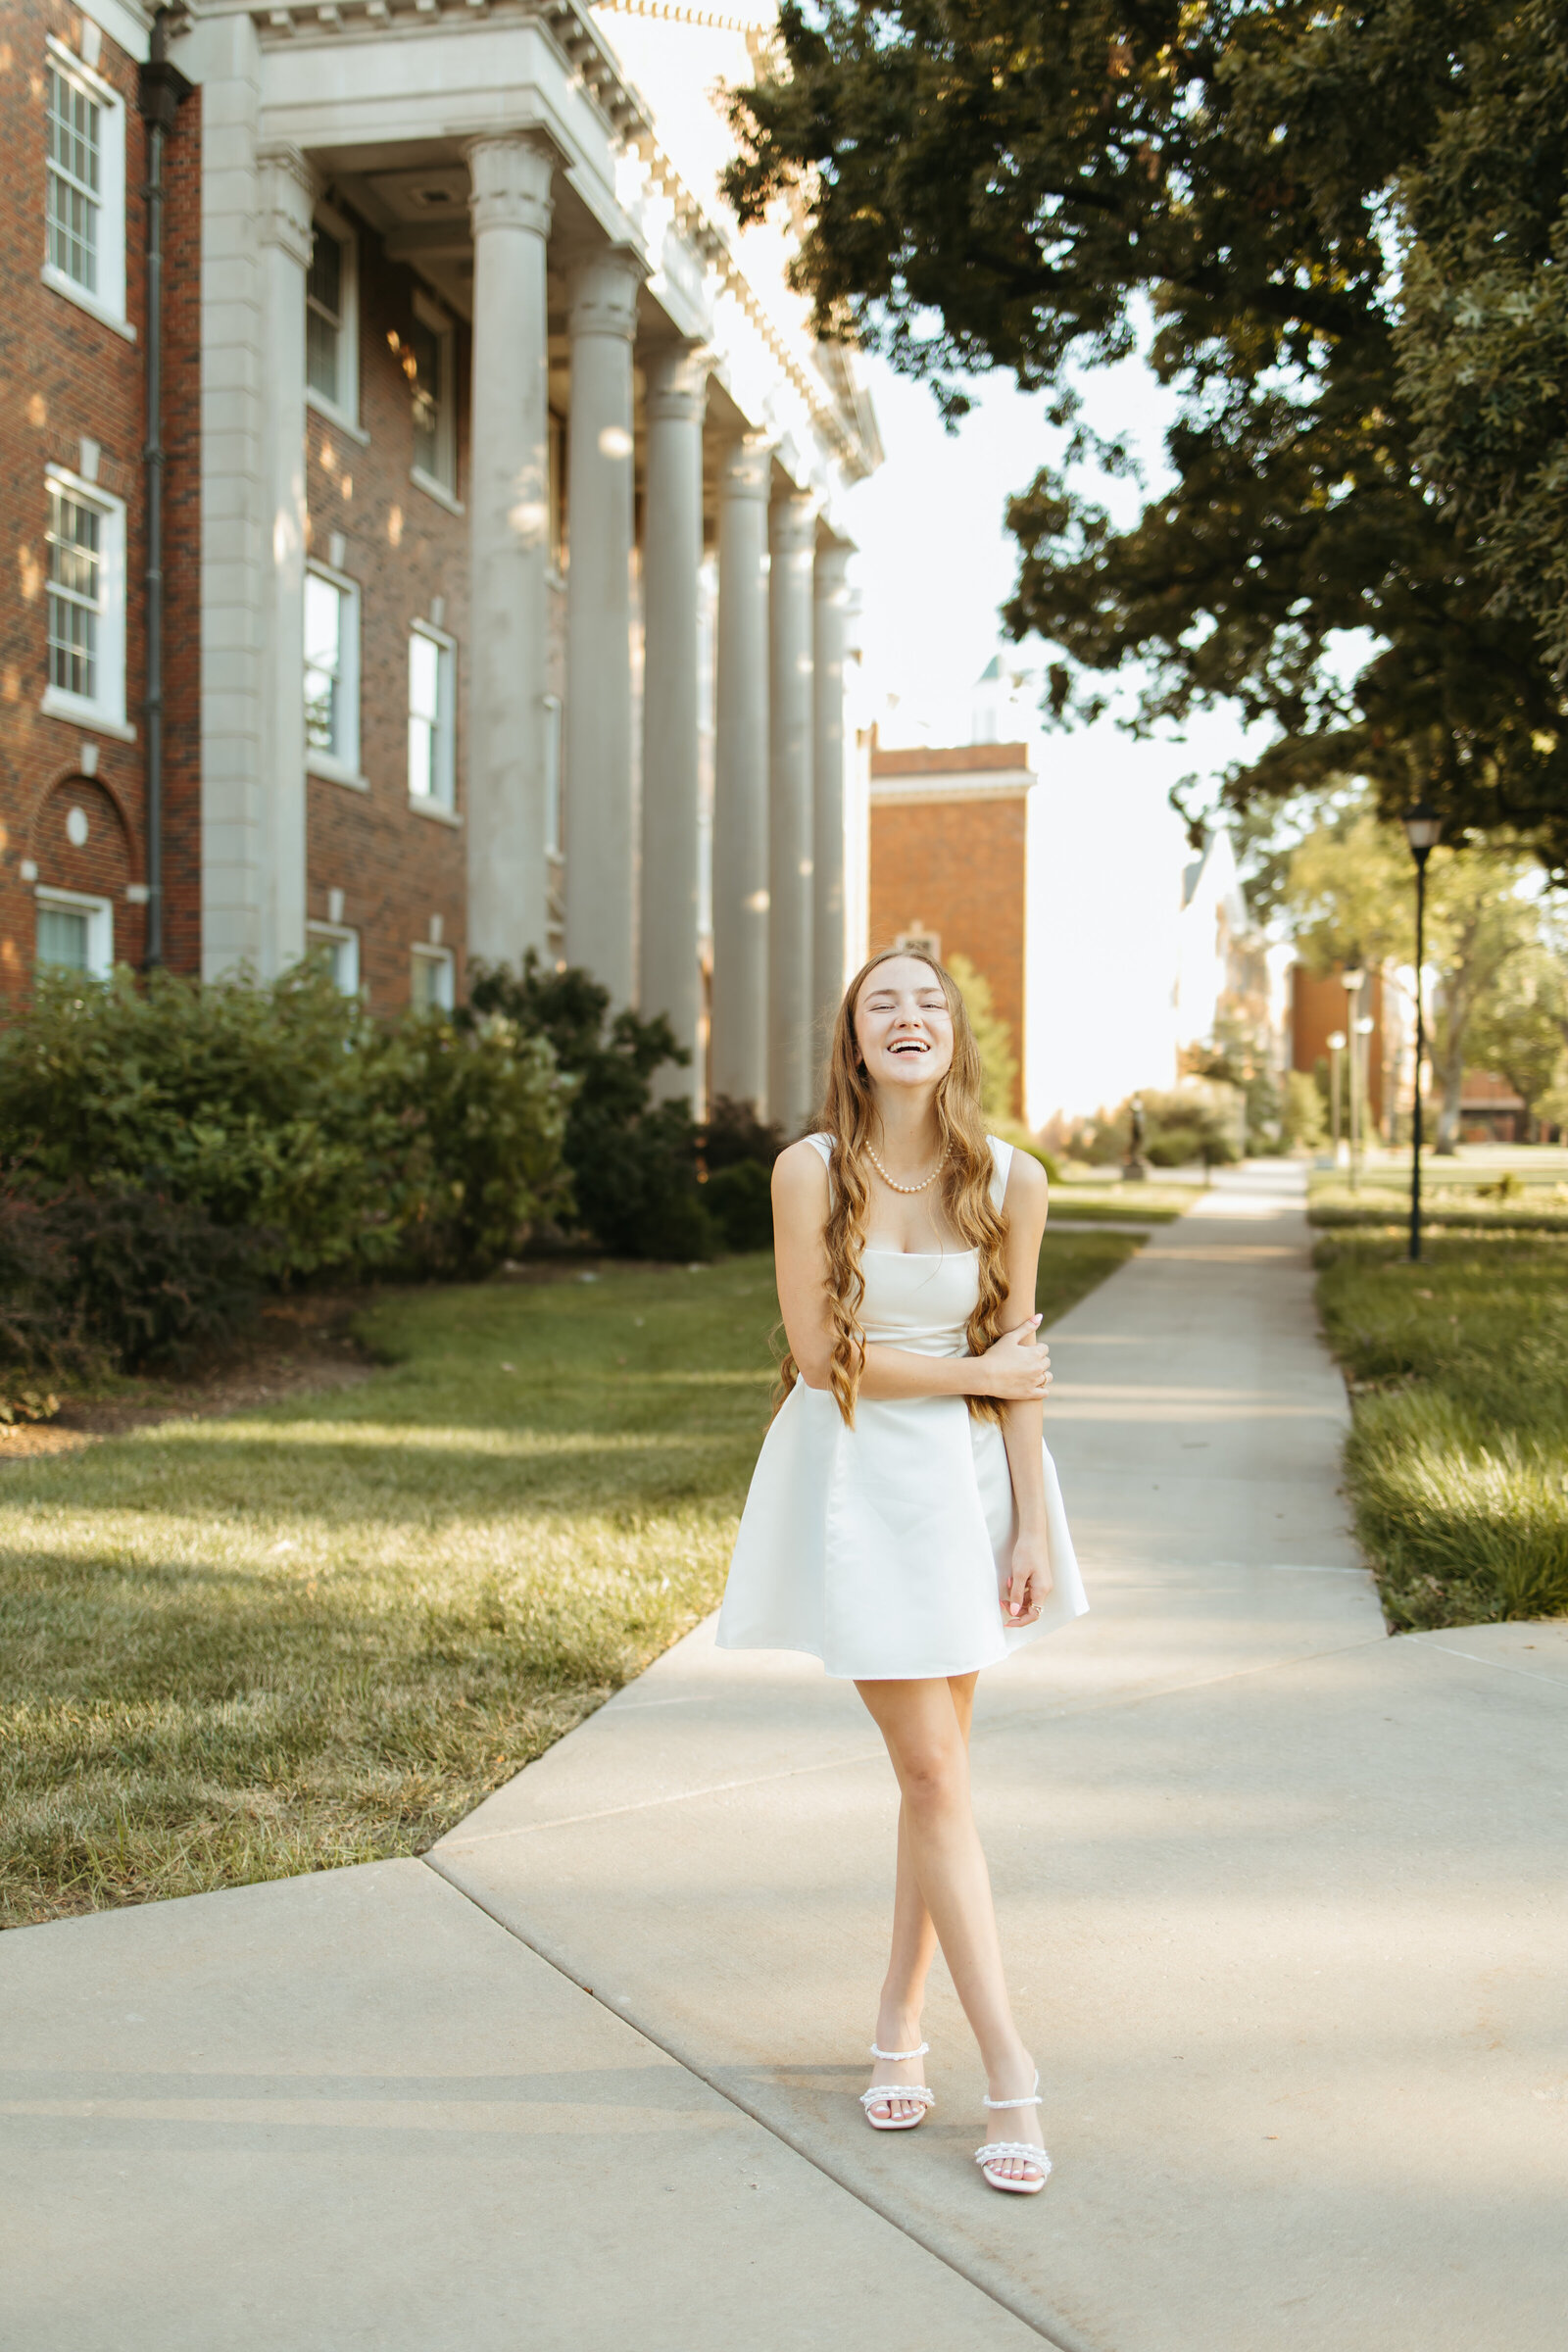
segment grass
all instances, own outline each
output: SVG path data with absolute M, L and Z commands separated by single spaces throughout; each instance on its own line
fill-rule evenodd
M 697 1271 L 615 1268 L 594 1280 L 397 1294 L 368 1309 L 360 1330 L 385 1367 L 359 1386 L 224 1417 L 170 1419 L 70 1455 L 20 1460 L 0 1469 L 0 1922 L 7 1925 L 421 1850 L 715 1605 L 774 1380 L 772 1261 L 762 1254 Z M 1137 1250 L 1135 1235 L 1049 1234 L 1038 1302 L 1052 1321 Z
M 1144 1224 L 1165 1224 L 1174 1221 L 1200 1197 L 1201 1187 L 1150 1181 L 1124 1186 L 1120 1183 L 1078 1184 L 1062 1181 L 1051 1186 L 1051 1217 L 1055 1221 L 1088 1219 Z
M 1424 1152 L 1422 1168 L 1423 1223 L 1438 1231 L 1458 1229 L 1497 1233 L 1568 1232 L 1568 1162 L 1560 1151 L 1535 1150 L 1440 1157 Z M 1408 1153 L 1388 1156 L 1365 1168 L 1354 1192 L 1342 1172 L 1317 1173 L 1310 1183 L 1308 1216 L 1313 1226 L 1331 1230 L 1383 1228 L 1408 1219 L 1410 1171 Z
M 1318 1243 L 1319 1304 L 1328 1335 L 1350 1379 L 1355 1411 L 1346 1460 L 1359 1534 L 1376 1572 L 1389 1621 L 1399 1630 L 1568 1613 L 1568 1237 L 1439 1234 L 1430 1237 L 1422 1263 L 1409 1265 L 1397 1234 L 1348 1234 Z

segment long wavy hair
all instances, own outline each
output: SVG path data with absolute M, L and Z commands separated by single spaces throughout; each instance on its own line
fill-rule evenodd
M 939 1183 L 948 1220 L 965 1247 L 978 1250 L 979 1298 L 965 1329 L 971 1355 L 985 1352 L 1001 1335 L 1001 1312 L 1007 1293 L 1003 1264 L 1006 1220 L 991 1200 L 994 1166 L 981 1109 L 982 1071 L 978 1049 L 957 985 L 934 957 L 917 950 L 888 949 L 870 957 L 851 982 L 835 1018 L 824 1095 L 815 1129 L 831 1138 L 830 1204 L 824 1232 L 833 1334 L 830 1385 L 843 1420 L 853 1429 L 866 1343 L 859 1316 L 864 1295 L 863 1260 L 870 1187 L 863 1153 L 877 1126 L 874 1091 L 861 1060 L 854 1020 L 859 996 L 873 970 L 896 957 L 910 957 L 928 964 L 944 991 L 954 1033 L 954 1060 L 936 1089 L 934 1107 L 944 1155 Z M 972 1396 L 966 1401 L 973 1418 L 1001 1422 L 1002 1406 L 995 1398 Z M 800 1376 L 792 1355 L 786 1351 L 780 1369 L 780 1402 Z

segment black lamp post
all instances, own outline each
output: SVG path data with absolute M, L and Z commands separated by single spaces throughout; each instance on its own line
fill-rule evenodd
M 1416 931 L 1415 954 L 1416 1041 L 1413 1099 L 1411 1198 L 1408 1258 L 1415 1263 L 1421 1256 L 1420 1158 L 1422 1146 L 1422 1071 L 1425 1048 L 1423 980 L 1424 943 L 1424 887 L 1427 859 L 1441 833 L 1441 821 L 1424 798 L 1403 821 L 1416 868 Z

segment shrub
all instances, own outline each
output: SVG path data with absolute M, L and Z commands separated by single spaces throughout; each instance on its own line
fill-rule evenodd
M 233 1333 L 253 1314 L 260 1291 L 259 1267 L 273 1252 L 274 1238 L 262 1229 L 227 1228 L 215 1223 L 198 1203 L 174 1201 L 160 1194 L 138 1191 L 94 1193 L 82 1188 L 69 1192 L 47 1206 L 45 1216 L 71 1267 L 67 1296 L 90 1341 L 127 1370 L 182 1358 L 198 1347 Z
M 123 968 L 106 985 L 41 973 L 31 1005 L 0 1035 L 0 1173 L 42 1199 L 81 1185 L 119 1194 L 142 1190 L 202 1208 L 215 1225 L 268 1233 L 267 1270 L 285 1278 L 358 1258 L 374 1263 L 396 1250 L 398 1119 L 368 1098 L 366 1079 L 378 1038 L 357 1002 L 342 997 L 320 966 L 310 964 L 266 987 L 243 983 L 205 987 L 157 970 L 142 989 Z
M 727 1248 L 737 1252 L 771 1249 L 773 1241 L 770 1172 L 758 1159 L 742 1158 L 714 1170 L 704 1189 L 704 1206 L 715 1222 Z
M 58 1405 L 52 1384 L 70 1377 L 91 1377 L 103 1369 L 103 1358 L 83 1330 L 77 1301 L 73 1295 L 73 1265 L 43 1207 L 24 1195 L 0 1188 L 0 1422 L 48 1419 Z
M 1171 1168 L 1202 1160 L 1205 1155 L 1205 1135 L 1200 1127 L 1164 1126 L 1153 1129 L 1147 1137 L 1145 1150 L 1148 1159 L 1156 1167 Z
M 467 1021 L 502 1014 L 521 1032 L 546 1038 L 563 1072 L 574 1082 L 564 1127 L 564 1148 L 578 1218 L 592 1240 L 610 1254 L 686 1261 L 713 1254 L 718 1231 L 702 1203 L 698 1180 L 698 1135 L 686 1101 L 653 1102 L 652 1075 L 667 1063 L 683 1067 L 689 1058 L 662 1015 L 647 1021 L 625 1008 L 609 1021 L 610 993 L 579 967 L 545 973 L 531 950 L 519 974 L 504 966 L 478 968 L 471 984 Z
M 199 1206 L 141 1191 L 96 1193 L 79 1186 L 44 1202 L 14 1192 L 0 1193 L 0 1418 L 44 1418 L 57 1400 L 45 1394 L 53 1382 L 98 1378 L 116 1365 L 127 1369 L 177 1360 L 200 1345 L 232 1332 L 252 1314 L 259 1291 L 258 1266 L 268 1250 L 270 1236 L 216 1225 Z
M 559 1198 L 564 1100 L 548 1041 L 502 1023 L 416 1018 L 384 1031 L 314 962 L 266 987 L 243 981 L 208 987 L 156 971 L 142 990 L 125 970 L 104 985 L 42 974 L 33 1003 L 0 1037 L 0 1176 L 40 1201 L 97 1195 L 155 1287 L 133 1313 L 126 1290 L 115 1351 L 189 1344 L 209 1316 L 224 1322 L 229 1283 L 285 1282 L 334 1268 L 483 1273 L 514 1244 L 526 1223 Z M 159 1252 L 176 1252 L 175 1212 L 184 1212 L 193 1290 L 185 1307 Z M 245 1251 L 220 1248 L 216 1231 L 251 1235 Z M 100 1250 L 104 1284 L 113 1290 L 113 1250 Z
M 1292 1070 L 1287 1077 L 1282 1138 L 1287 1148 L 1315 1151 L 1324 1144 L 1327 1134 L 1327 1123 L 1321 1092 L 1311 1074 Z
M 395 1119 L 403 1147 L 399 1210 L 400 1261 L 411 1271 L 480 1279 L 515 1247 L 528 1224 L 568 1200 L 561 1156 L 567 1102 L 549 1043 L 541 1036 L 522 1036 L 506 1016 L 492 1013 L 462 1027 L 438 1012 L 409 1020 L 385 1043 L 372 1071 L 372 1091 L 382 1110 Z
M 787 1141 L 781 1125 L 760 1121 L 753 1105 L 720 1096 L 713 1100 L 701 1138 L 703 1160 L 710 1174 L 740 1162 L 755 1162 L 769 1172 Z

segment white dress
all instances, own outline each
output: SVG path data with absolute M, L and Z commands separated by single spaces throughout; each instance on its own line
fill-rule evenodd
M 855 1428 L 846 1427 L 831 1394 L 797 1381 L 767 1432 L 754 1473 L 730 1570 L 716 1637 L 720 1648 L 799 1650 L 820 1658 L 830 1676 L 860 1679 L 921 1679 L 962 1674 L 999 1662 L 1037 1636 L 1069 1622 L 1088 1609 L 1053 1459 L 1043 1448 L 1049 1554 L 1054 1585 L 1035 1624 L 1019 1628 L 1004 1623 L 1002 1597 L 1009 1573 L 1017 1518 L 1003 1432 L 994 1422 L 974 1420 L 960 1396 L 858 1401 Z M 932 1355 L 967 1355 L 966 1324 L 978 1298 L 978 1252 L 918 1253 L 866 1250 L 861 1323 L 867 1340 Z M 1012 1147 L 992 1138 L 995 1201 L 1004 1193 Z M 829 1159 L 829 1138 L 808 1139 Z

